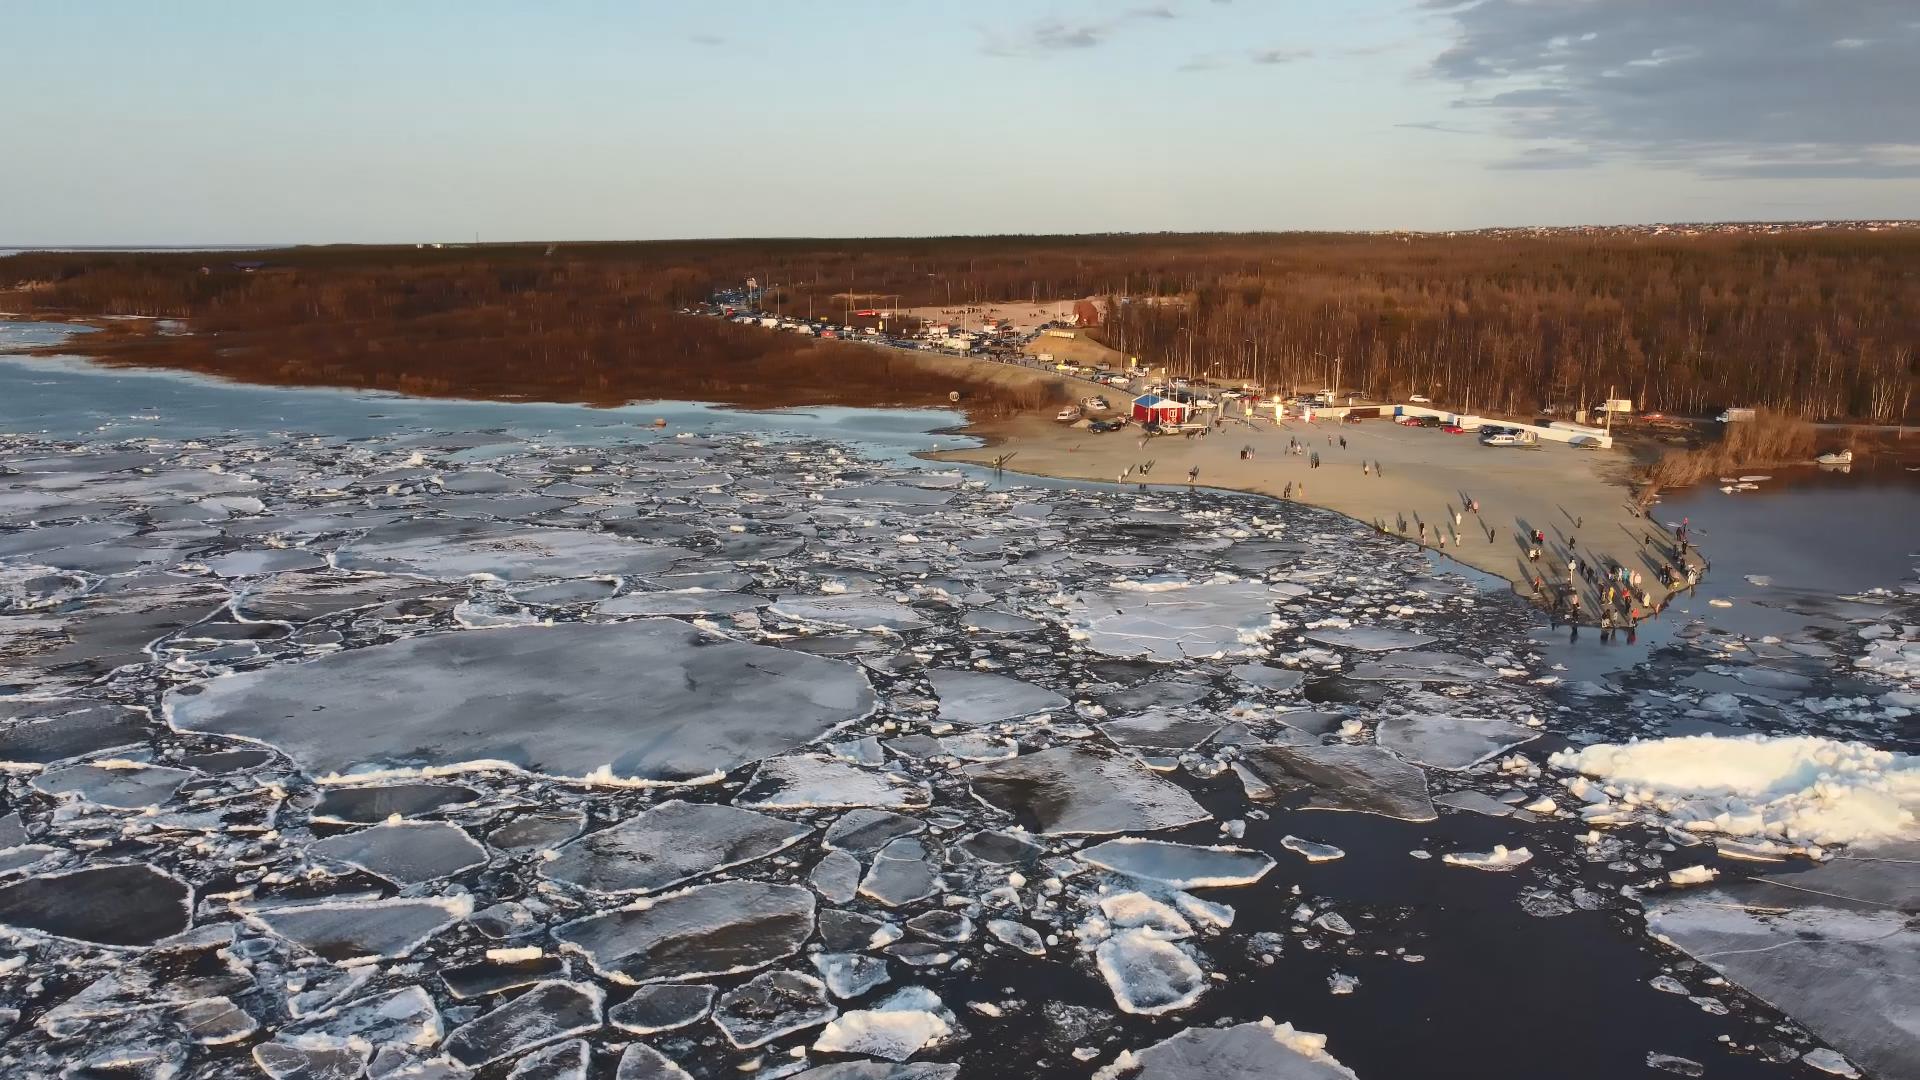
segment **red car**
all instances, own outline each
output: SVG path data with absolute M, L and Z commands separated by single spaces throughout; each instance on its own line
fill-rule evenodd
M 1447 434 L 1462 434 L 1466 433 L 1466 429 L 1456 424 L 1447 424 L 1440 429 Z
M 1419 427 L 1423 426 L 1421 418 L 1409 416 L 1400 418 L 1397 423 L 1403 426 L 1415 427 Z

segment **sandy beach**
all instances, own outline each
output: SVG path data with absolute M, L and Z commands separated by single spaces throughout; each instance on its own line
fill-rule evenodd
M 1162 436 L 1145 440 L 1135 426 L 1102 436 L 1032 416 L 975 426 L 972 431 L 990 440 L 987 446 L 928 455 L 937 459 L 989 464 L 1008 454 L 1007 470 L 1072 479 L 1181 485 L 1196 468 L 1194 484 L 1281 497 L 1325 507 L 1425 545 L 1476 568 L 1506 578 L 1523 594 L 1531 595 L 1536 577 L 1550 589 L 1568 580 L 1568 562 L 1575 557 L 1602 567 L 1615 562 L 1643 573 L 1640 587 L 1658 603 L 1666 598 L 1655 569 L 1672 556 L 1673 539 L 1668 531 L 1635 512 L 1626 482 L 1632 463 L 1623 451 L 1585 451 L 1554 443 L 1534 448 L 1491 448 L 1474 438 L 1376 420 L 1350 424 L 1231 420 L 1202 437 Z M 1599 604 L 1594 585 L 1580 581 L 1582 622 L 1597 618 Z M 1538 562 L 1528 560 L 1529 534 L 1536 528 L 1546 535 Z M 1293 439 L 1305 445 L 1305 453 L 1287 452 Z

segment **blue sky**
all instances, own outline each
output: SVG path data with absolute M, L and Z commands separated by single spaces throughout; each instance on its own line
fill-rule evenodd
M 1492 224 L 1920 216 L 1920 10 L 1909 0 L 1448 0 L 1072 2 L 578 2 L 76 3 L 9 0 L 0 90 L 8 115 L 0 164 L 0 244 L 485 240 L 1257 229 L 1467 228 Z

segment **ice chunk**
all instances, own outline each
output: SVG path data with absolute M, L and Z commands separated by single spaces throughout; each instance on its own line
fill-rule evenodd
M 889 1063 L 866 1061 L 850 1061 L 824 1065 L 795 1074 L 790 1080 L 956 1080 L 960 1071 L 960 1065 L 924 1062 Z
M 450 898 L 323 902 L 243 913 L 281 937 L 324 958 L 338 962 L 399 958 L 410 953 L 444 928 L 471 913 L 471 898 Z
M 595 893 L 612 894 L 661 890 L 701 875 L 747 863 L 785 849 L 811 833 L 808 827 L 736 807 L 671 800 L 661 803 L 629 819 L 569 843 L 539 867 L 540 876 Z
M 1077 634 L 1083 634 L 1089 648 L 1112 657 L 1145 657 L 1178 663 L 1195 657 L 1253 652 L 1272 632 L 1274 604 L 1288 593 L 1282 589 L 1249 582 L 1221 582 L 1190 585 L 1170 591 L 1149 591 L 1120 587 L 1077 590 L 1064 610 Z
M 1084 849 L 1077 856 L 1081 861 L 1115 872 L 1184 889 L 1248 885 L 1258 881 L 1274 866 L 1274 859 L 1258 851 L 1232 846 L 1208 847 L 1137 838 L 1118 838 Z
M 836 1017 L 840 1010 L 829 1001 L 826 987 L 820 980 L 797 972 L 778 970 L 758 975 L 738 988 L 720 996 L 713 1012 L 713 1019 L 733 1046 L 740 1049 L 754 1048 L 787 1034 L 826 1023 Z
M 700 984 L 665 983 L 640 987 L 625 1001 L 610 1008 L 607 1013 L 609 1023 L 627 1032 L 639 1035 L 649 1035 L 686 1027 L 706 1017 L 710 1010 L 716 993 L 716 987 Z
M 529 812 L 487 833 L 487 842 L 496 849 L 511 853 L 548 850 L 558 847 L 579 834 L 586 824 L 586 813 L 576 809 L 543 809 Z
M 1448 864 L 1490 871 L 1509 871 L 1532 860 L 1532 853 L 1525 847 L 1510 849 L 1502 845 L 1496 845 L 1491 852 L 1460 852 L 1443 854 L 1442 860 Z
M 1362 681 L 1404 681 L 1454 683 L 1478 682 L 1497 678 L 1499 673 L 1494 669 L 1462 656 L 1437 652 L 1409 651 L 1395 654 L 1385 659 L 1358 664 L 1346 677 Z
M 916 839 L 902 836 L 892 841 L 877 854 L 859 889 L 860 893 L 888 907 L 900 907 L 926 899 L 940 891 L 940 881 L 935 867 L 924 855 L 925 849 Z
M 939 719 L 950 722 L 968 725 L 981 725 L 1065 708 L 1070 703 L 1057 693 L 1010 677 L 984 672 L 936 669 L 928 672 L 927 676 L 939 701 Z
M 771 606 L 771 613 L 790 619 L 863 630 L 878 629 L 898 631 L 923 629 L 931 624 L 911 607 L 865 593 L 814 596 L 782 596 Z
M 613 1080 L 694 1080 L 691 1076 L 676 1063 L 658 1051 L 642 1043 L 634 1043 L 627 1046 L 617 1064 Z
M 507 1076 L 507 1080 L 587 1080 L 590 1059 L 588 1042 L 577 1039 L 555 1045 L 528 1055 L 515 1064 Z
M 355 866 L 400 885 L 412 885 L 455 875 L 487 862 L 486 850 L 459 827 L 445 822 L 397 822 L 328 837 L 311 845 L 308 851 L 317 856 Z
M 637 984 L 750 971 L 795 953 L 811 933 L 816 903 L 810 891 L 798 886 L 739 881 L 696 886 L 612 911 L 589 916 L 555 928 L 554 937 L 586 955 L 597 972 L 616 981 Z
M 1170 754 L 1177 754 L 1197 747 L 1211 738 L 1222 726 L 1218 719 L 1188 717 L 1166 709 L 1155 708 L 1136 716 L 1119 719 L 1097 725 L 1108 737 L 1118 744 Z
M 885 959 L 860 953 L 844 952 L 824 952 L 812 954 L 811 961 L 834 997 L 845 999 L 859 996 L 891 980 Z
M 297 1021 L 283 1028 L 276 1038 L 284 1045 L 313 1051 L 350 1045 L 362 1049 L 362 1059 L 386 1047 L 423 1048 L 436 1046 L 442 1038 L 442 1018 L 430 995 L 418 985 L 360 998 L 349 1003 Z
M 1297 688 L 1305 679 L 1306 673 L 1300 670 L 1274 666 L 1262 663 L 1249 663 L 1233 667 L 1230 673 L 1243 682 L 1268 690 L 1283 691 Z
M 1699 890 L 1679 890 L 1651 899 L 1646 906 L 1649 930 L 1781 1010 L 1874 1075 L 1910 1076 L 1920 1055 L 1911 1024 L 1915 987 L 1920 985 L 1920 935 L 1907 912 L 1881 909 L 1845 910 L 1830 897 L 1803 892 L 1800 900 L 1768 908 L 1753 907 L 1752 894 L 1722 886 Z M 1776 890 L 1766 898 L 1787 898 L 1799 890 Z
M 1378 724 L 1376 739 L 1379 744 L 1411 762 L 1436 768 L 1452 770 L 1465 769 L 1539 737 L 1539 733 L 1521 725 L 1495 720 L 1432 716 L 1387 717 Z
M 1353 627 L 1355 628 L 1323 629 L 1308 632 L 1305 636 L 1309 641 L 1364 652 L 1384 652 L 1417 648 L 1434 643 L 1437 639 L 1430 635 L 1402 629 L 1379 627 Z
M 891 774 L 866 768 L 826 754 L 808 754 L 773 758 L 762 763 L 735 802 L 743 806 L 780 810 L 864 807 L 907 808 L 927 806 L 931 798 L 925 787 Z
M 861 1054 L 897 1062 L 904 1061 L 924 1048 L 948 1036 L 952 1029 L 946 1020 L 932 1012 L 914 1009 L 860 1010 L 843 1014 L 825 1027 L 811 1048 L 818 1052 Z
M 594 608 L 599 614 L 618 616 L 653 616 L 678 615 L 727 616 L 768 607 L 772 602 L 766 598 L 740 593 L 699 590 L 632 593 L 603 601 Z
M 1270 1018 L 1223 1028 L 1191 1028 L 1137 1053 L 1125 1052 L 1111 1065 L 1095 1074 L 1094 1080 L 1327 1080 L 1358 1080 L 1355 1074 L 1325 1052 L 1326 1036 L 1295 1030 L 1291 1024 L 1275 1024 Z
M 275 1041 L 254 1046 L 252 1053 L 254 1061 L 269 1080 L 355 1080 L 364 1075 L 364 1068 L 372 1053 L 366 1046 L 346 1044 L 314 1047 L 295 1046 Z
M 1828 1048 L 1814 1048 L 1801 1055 L 1801 1060 L 1814 1069 L 1851 1080 L 1857 1080 L 1862 1075 L 1845 1057 Z
M 1301 855 L 1311 862 L 1320 862 L 1337 860 L 1343 858 L 1345 854 L 1343 850 L 1332 845 L 1304 839 L 1290 834 L 1282 838 L 1282 847 Z
M 557 1040 L 599 1029 L 605 992 L 592 984 L 555 981 L 540 984 L 448 1034 L 442 1048 L 457 1061 L 477 1068 Z
M 0 763 L 18 765 L 48 765 L 109 750 L 133 746 L 146 741 L 148 722 L 145 713 L 123 706 L 68 699 L 27 702 L 0 702 L 0 751 Z
M 926 830 L 926 824 L 918 819 L 895 813 L 869 809 L 854 809 L 841 816 L 825 833 L 823 841 L 827 846 L 861 854 L 870 854 L 879 850 L 898 837 L 916 835 Z
M 146 946 L 188 928 L 193 894 L 188 884 L 170 873 L 142 864 L 103 864 L 70 871 L 34 876 L 0 887 L 0 924 L 76 940 L 111 946 Z
M 168 718 L 179 730 L 236 734 L 281 748 L 314 775 L 365 769 L 410 769 L 494 760 L 547 775 L 688 782 L 792 749 L 833 725 L 868 714 L 875 701 L 864 677 L 849 665 L 796 652 L 714 638 L 677 621 L 648 619 L 615 624 L 568 624 L 434 634 L 330 654 L 310 663 L 263 668 L 176 690 L 167 699 Z M 534 738 L 526 726 L 529 707 L 543 718 Z M 328 710 L 325 724 L 312 721 L 318 709 Z
M 1181 788 L 1158 777 L 1134 761 L 1084 746 L 1060 746 L 1007 760 L 970 765 L 961 770 L 972 785 L 975 795 L 990 805 L 1014 814 L 1022 825 L 1045 835 L 1118 833 L 1172 828 L 1210 819 L 1210 815 Z
M 450 579 L 479 575 L 514 581 L 611 575 L 649 576 L 692 556 L 691 552 L 663 545 L 648 544 L 605 533 L 515 524 L 501 521 L 417 518 L 375 527 L 336 553 L 335 563 L 343 569 Z
M 464 786 L 419 783 L 361 787 L 329 787 L 323 791 L 321 800 L 313 812 L 313 818 L 320 821 L 371 824 L 384 822 L 395 815 L 405 818 L 425 816 L 479 799 L 479 792 Z
M 468 1000 L 548 981 L 567 975 L 567 962 L 557 957 L 538 955 L 538 948 L 530 948 L 531 956 L 513 956 L 508 959 L 493 959 L 463 967 L 442 969 L 440 976 L 455 999 Z M 515 950 L 490 950 L 490 954 L 510 955 Z
M 1734 736 L 1694 735 L 1621 744 L 1598 744 L 1552 755 L 1550 763 L 1628 789 L 1625 799 L 1685 828 L 1739 835 L 1765 835 L 1818 844 L 1867 843 L 1920 838 L 1920 756 L 1879 750 L 1865 744 L 1807 736 Z
M 139 809 L 157 806 L 168 801 L 185 782 L 196 775 L 191 771 L 125 762 L 113 762 L 95 765 L 78 765 L 52 770 L 35 777 L 32 782 L 34 789 L 49 795 L 68 795 L 95 805 L 121 809 Z
M 1096 950 L 1097 965 L 1122 1011 L 1142 1015 L 1160 1015 L 1192 1006 L 1205 991 L 1207 983 L 1201 968 L 1183 951 L 1149 929 L 1127 929 L 1108 938 Z
M 1140 892 L 1125 892 L 1100 897 L 1099 905 L 1102 915 L 1110 927 L 1118 929 L 1147 929 L 1168 940 L 1190 937 L 1193 932 L 1191 926 L 1177 910 Z
M 1026 836 L 1018 833 L 989 829 L 979 831 L 962 838 L 956 846 L 968 855 L 983 862 L 999 865 L 1028 865 L 1038 860 L 1045 850 Z
M 1515 807 L 1471 788 L 1444 793 L 1433 798 L 1434 805 L 1496 817 L 1505 817 L 1514 814 Z
M 1308 789 L 1311 793 L 1305 808 L 1361 812 L 1412 821 L 1430 821 L 1436 818 L 1423 771 L 1376 746 L 1356 745 L 1309 746 L 1262 745 L 1245 748 L 1241 764 L 1266 783 L 1280 790 Z
M 1046 945 L 1039 932 L 1022 923 L 1006 919 L 994 919 L 987 922 L 987 930 L 994 939 L 1006 945 L 1032 956 L 1042 956 L 1046 954 Z
M 816 863 L 809 875 L 809 884 L 827 900 L 840 904 L 851 903 L 857 894 L 863 869 L 858 859 L 849 853 L 838 849 L 828 849 Z

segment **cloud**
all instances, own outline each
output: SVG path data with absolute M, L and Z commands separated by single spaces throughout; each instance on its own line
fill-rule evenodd
M 1408 129 L 1450 134 L 1483 134 L 1473 129 L 1451 125 L 1438 121 L 1411 121 L 1392 124 L 1394 128 Z
M 1216 70 L 1224 66 L 1225 55 L 1217 52 L 1195 54 L 1180 65 L 1176 70 L 1180 72 L 1196 72 Z
M 697 33 L 690 36 L 690 41 L 695 44 L 712 47 L 716 47 L 726 44 L 726 39 L 719 35 L 708 33 Z
M 1500 167 L 1538 168 L 1534 161 L 1630 158 L 1722 177 L 1909 178 L 1920 155 L 1920 108 L 1913 107 L 1916 71 L 1920 71 L 1920 19 L 1911 0 L 1427 0 L 1424 5 L 1446 26 L 1450 45 L 1431 62 L 1430 75 L 1462 87 L 1457 108 L 1489 112 L 1512 137 L 1576 148 L 1539 156 L 1526 150 Z
M 1257 50 L 1250 54 L 1251 62 L 1258 65 L 1272 65 L 1287 64 L 1313 57 L 1313 51 L 1309 49 L 1279 49 Z
M 1114 35 L 1129 24 L 1144 21 L 1162 22 L 1179 18 L 1179 12 L 1164 4 L 1131 8 L 1109 17 L 1072 19 L 1056 16 L 1041 18 L 1011 32 L 996 29 L 982 31 L 981 51 L 991 56 L 1006 57 L 1032 56 L 1056 52 L 1094 49 L 1110 41 Z

